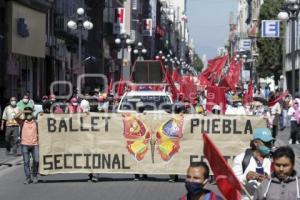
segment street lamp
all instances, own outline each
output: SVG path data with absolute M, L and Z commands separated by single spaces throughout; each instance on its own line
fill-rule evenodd
M 82 40 L 83 30 L 91 30 L 93 27 L 93 23 L 88 20 L 89 19 L 85 14 L 85 10 L 82 8 L 78 8 L 76 12 L 76 15 L 72 17 L 72 19 L 67 22 L 67 27 L 72 30 L 79 30 L 78 39 L 78 57 L 79 67 L 81 70 L 82 54 Z M 73 74 L 70 75 L 73 76 Z
M 240 80 L 242 86 L 243 84 L 243 76 L 244 66 L 247 59 L 247 55 L 245 53 L 241 52 L 240 52 L 236 54 L 234 59 L 237 63 L 237 61 L 242 61 L 242 64 L 240 74 Z
M 121 49 L 122 53 L 121 58 L 122 61 L 121 66 L 120 73 L 123 77 L 124 61 L 125 47 L 130 45 L 133 44 L 133 40 L 131 40 L 127 34 L 123 32 L 123 33 L 120 34 L 119 38 L 116 38 L 115 40 L 115 44 L 120 45 L 121 45 Z
M 165 59 L 166 58 L 162 58 L 164 57 L 162 50 L 161 52 L 161 49 L 155 57 L 156 60 L 160 60 L 161 61 Z
M 147 54 L 147 49 L 144 48 L 142 43 L 140 42 L 138 42 L 136 50 L 135 48 L 133 52 L 135 55 L 138 55 L 138 60 L 143 60 L 142 54 Z
M 292 72 L 292 96 L 295 97 L 296 88 L 295 77 L 295 73 L 296 57 L 295 52 L 296 54 L 295 43 L 295 23 L 298 19 L 298 17 L 300 9 L 300 4 L 299 0 L 285 0 L 283 7 L 283 11 L 281 11 L 278 15 L 278 19 L 284 21 L 288 21 L 290 20 L 292 25 L 291 29 L 291 52 Z M 300 74 L 300 70 L 299 68 L 299 72 Z M 300 80 L 300 75 L 299 78 Z

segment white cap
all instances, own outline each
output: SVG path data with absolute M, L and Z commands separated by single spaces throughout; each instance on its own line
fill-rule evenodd
M 221 110 L 221 107 L 218 105 L 214 105 L 212 109 L 213 110 Z

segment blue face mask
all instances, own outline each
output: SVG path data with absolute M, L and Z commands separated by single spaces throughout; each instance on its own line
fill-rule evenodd
M 259 145 L 258 147 L 258 151 L 264 156 L 266 156 L 270 154 L 271 150 L 270 148 L 265 146 L 266 145 Z
M 192 182 L 186 181 L 185 184 L 185 186 L 188 192 L 188 194 L 191 194 L 193 196 L 198 194 L 204 191 L 204 185 L 200 183 L 196 182 Z

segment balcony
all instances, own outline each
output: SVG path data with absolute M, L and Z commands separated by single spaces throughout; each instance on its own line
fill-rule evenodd
M 62 39 L 66 38 L 70 38 L 74 39 L 76 38 L 76 34 L 75 31 L 69 30 L 67 26 L 67 23 L 69 19 L 66 16 L 62 15 L 56 15 L 55 19 L 54 30 L 55 34 L 58 38 L 62 38 Z M 85 37 L 84 38 L 85 40 Z
M 67 18 L 65 16 L 61 15 L 57 15 L 55 19 L 55 25 L 54 29 L 56 33 L 66 33 L 68 32 L 67 25 Z

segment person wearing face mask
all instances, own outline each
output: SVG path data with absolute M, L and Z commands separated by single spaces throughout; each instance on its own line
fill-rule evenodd
M 185 185 L 187 192 L 187 194 L 186 194 L 179 199 L 181 200 L 203 200 L 221 200 L 222 198 L 214 193 L 214 192 L 208 189 L 209 175 L 209 169 L 208 165 L 204 162 L 195 162 L 197 163 L 192 163 L 189 167 L 187 171 L 187 173 Z
M 300 200 L 300 189 L 299 178 L 295 169 L 294 170 L 295 162 L 295 155 L 292 148 L 288 146 L 284 146 L 276 149 L 273 155 L 273 161 L 274 171 L 269 179 L 262 182 L 263 183 L 259 186 L 254 195 L 254 200 Z
M 50 113 L 59 114 L 63 114 L 64 112 L 64 111 L 61 106 L 59 102 L 56 100 L 56 96 L 53 94 L 52 93 L 49 97 L 50 111 Z
M 65 113 L 69 113 L 72 114 L 77 113 L 81 113 L 83 112 L 81 107 L 80 106 L 79 104 L 78 106 L 78 99 L 74 97 L 70 100 L 70 103 L 67 107 Z
M 220 115 L 221 113 L 221 107 L 219 105 L 215 104 L 212 108 L 212 114 Z
M 191 104 L 189 100 L 187 99 L 185 99 L 184 102 L 184 114 L 193 114 L 194 113 L 194 109 Z
M 250 149 L 247 149 L 242 153 L 235 157 L 233 164 L 233 171 L 239 180 L 246 188 L 250 195 L 253 195 L 258 185 L 263 181 L 268 178 L 271 173 L 271 160 L 270 155 L 273 142 L 274 138 L 272 136 L 270 129 L 266 128 L 258 128 L 254 130 L 253 139 L 250 143 Z M 243 195 L 243 199 L 248 199 L 247 195 Z
M 91 99 L 89 94 L 87 93 L 86 93 L 83 100 L 80 102 L 80 106 L 83 112 L 90 112 L 90 104 L 89 100 Z
M 23 111 L 16 115 L 16 119 L 18 122 L 20 126 L 20 134 L 22 150 L 23 159 L 24 163 L 24 168 L 25 178 L 24 184 L 28 184 L 32 183 L 37 184 L 38 182 L 38 176 L 37 178 L 38 173 L 39 159 L 38 129 L 38 125 L 36 121 L 33 116 L 33 111 L 34 110 L 29 107 L 25 107 Z M 24 120 L 20 119 L 21 114 L 24 114 L 25 118 Z M 32 166 L 31 165 L 31 160 L 30 162 L 31 157 L 33 159 Z
M 98 98 L 98 106 L 97 108 L 99 112 L 106 112 L 108 110 L 109 106 L 109 101 L 107 101 L 106 96 L 108 96 L 104 93 L 102 94 L 100 94 Z
M 23 100 L 21 100 L 17 103 L 17 107 L 22 111 L 24 111 L 25 108 L 28 107 L 32 109 L 32 110 L 34 109 L 34 105 L 32 101 L 30 101 L 30 99 L 28 95 L 24 95 L 22 99 Z M 24 116 L 23 117 L 24 119 Z
M 46 113 L 50 113 L 51 103 L 50 105 L 50 101 L 48 97 L 49 96 L 43 96 L 42 99 L 42 104 L 43 112 Z
M 15 105 L 17 105 L 17 101 L 16 97 L 11 97 L 10 100 L 10 105 L 6 106 L 3 112 L 1 127 L 1 130 L 4 130 L 5 127 L 5 136 L 6 148 L 7 154 L 11 154 L 11 150 L 13 150 L 13 154 L 17 156 L 18 154 L 17 150 L 18 150 L 19 127 L 19 125 L 15 119 L 16 115 L 20 112 L 19 108 Z

